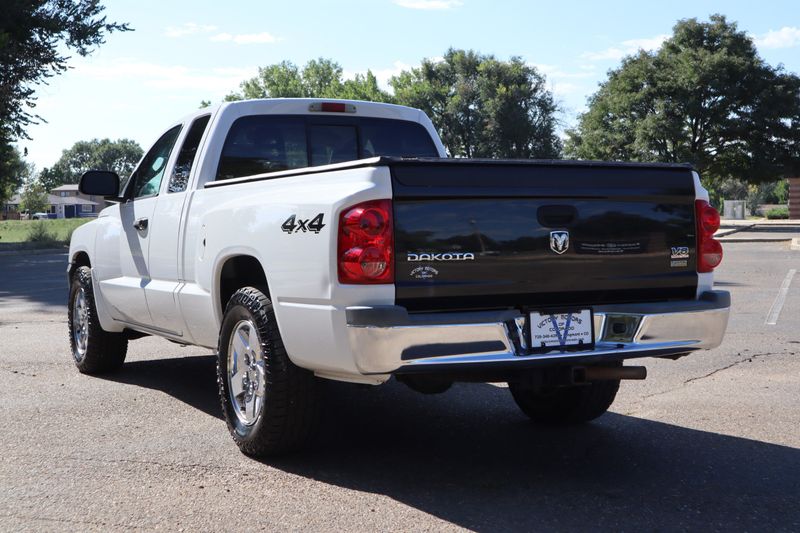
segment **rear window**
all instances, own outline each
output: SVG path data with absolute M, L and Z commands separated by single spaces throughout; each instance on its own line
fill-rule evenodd
M 352 117 L 330 117 L 254 115 L 239 118 L 233 123 L 224 144 L 217 173 L 216 181 L 252 175 L 342 162 L 377 156 L 422 157 L 439 157 L 435 146 L 426 129 L 418 123 L 398 120 Z
M 315 166 L 355 160 L 359 158 L 357 127 L 348 125 L 308 125 L 308 138 L 311 157 L 311 165 Z

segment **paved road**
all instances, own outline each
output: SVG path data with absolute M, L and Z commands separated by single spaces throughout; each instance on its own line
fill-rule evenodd
M 800 530 L 800 276 L 793 281 L 775 325 L 764 324 L 789 270 L 798 267 L 800 256 L 785 243 L 728 245 L 718 284 L 734 293 L 734 311 L 725 343 L 719 349 L 676 361 L 652 361 L 648 381 L 624 384 L 611 413 L 584 427 L 561 430 L 536 429 L 518 412 L 504 388 L 483 384 L 458 385 L 442 396 L 420 396 L 395 383 L 374 389 L 331 383 L 326 386 L 325 422 L 310 453 L 259 463 L 240 454 L 228 436 L 217 405 L 213 357 L 206 349 L 184 348 L 153 338 L 133 342 L 124 371 L 110 378 L 82 377 L 72 366 L 66 337 L 64 255 L 0 256 L 0 530 L 277 530 L 578 530 Z
M 741 230 L 726 234 L 719 239 L 726 243 L 738 244 L 747 241 L 757 242 L 761 241 L 765 242 L 776 241 L 790 241 L 796 238 L 800 238 L 800 224 L 792 224 L 782 223 L 779 225 L 756 225 L 750 228 Z M 720 230 L 724 232 L 730 231 L 730 229 Z

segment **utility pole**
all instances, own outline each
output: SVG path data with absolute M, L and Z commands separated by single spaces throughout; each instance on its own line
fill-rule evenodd
M 800 218 L 800 177 L 796 177 L 792 178 L 789 178 L 789 218 L 795 220 Z

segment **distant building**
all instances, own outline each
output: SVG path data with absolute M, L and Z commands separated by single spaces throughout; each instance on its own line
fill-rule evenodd
M 54 218 L 65 218 L 94 217 L 106 205 L 102 198 L 79 193 L 77 184 L 66 184 L 51 190 L 48 196 L 49 208 L 47 212 Z M 9 213 L 18 213 L 21 200 L 21 195 L 14 195 L 2 208 L 2 218 L 14 218 Z

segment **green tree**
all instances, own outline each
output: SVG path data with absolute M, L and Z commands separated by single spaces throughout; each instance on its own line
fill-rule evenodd
M 47 190 L 41 182 L 34 180 L 26 185 L 21 195 L 20 210 L 30 213 L 45 212 L 49 211 L 49 206 Z
M 50 190 L 66 183 L 78 183 L 81 175 L 88 170 L 109 170 L 115 172 L 124 178 L 130 174 L 143 153 L 142 149 L 137 142 L 129 139 L 121 139 L 114 141 L 107 139 L 94 139 L 90 141 L 79 141 L 70 148 L 63 151 L 61 157 L 52 167 L 43 169 L 39 176 L 39 180 L 46 189 Z
M 66 70 L 69 57 L 66 53 L 71 50 L 84 57 L 103 42 L 106 34 L 115 31 L 126 31 L 130 29 L 127 25 L 107 21 L 102 14 L 104 8 L 98 0 L 4 0 L 0 20 L 0 138 L 7 141 L 25 137 L 25 127 L 38 119 L 27 110 L 35 106 L 35 85 Z
M 365 74 L 355 74 L 354 78 L 345 80 L 337 97 L 346 99 L 385 102 L 391 103 L 393 99 L 387 92 L 381 89 L 378 84 L 377 79 L 370 70 Z
M 728 177 L 736 177 L 754 183 L 771 180 L 800 171 L 800 78 L 784 71 L 782 66 L 772 67 L 759 57 L 751 38 L 721 15 L 712 15 L 709 22 L 688 19 L 679 21 L 673 29 L 673 35 L 655 52 L 641 51 L 624 59 L 620 68 L 610 71 L 608 79 L 590 99 L 587 112 L 581 115 L 576 128 L 568 132 L 567 152 L 570 156 L 585 159 L 687 162 L 694 164 L 711 185 Z
M 531 158 L 554 158 L 560 156 L 561 144 L 556 133 L 558 109 L 550 92 L 546 89 L 545 78 L 535 69 L 516 56 L 505 62 L 473 51 L 449 49 L 441 62 L 424 60 L 419 68 L 405 71 L 391 79 L 397 103 L 422 109 L 430 116 L 451 156 L 470 157 Z
M 292 62 L 286 61 L 260 68 L 257 76 L 241 83 L 240 91 L 226 96 L 225 101 L 248 99 L 287 97 L 343 98 L 390 102 L 392 96 L 379 88 L 375 77 L 370 70 L 364 75 L 356 74 L 353 79 L 344 80 L 342 67 L 331 59 L 320 58 L 310 61 L 301 69 Z
M 18 149 L 8 144 L 0 144 L 0 205 L 6 203 L 17 191 L 22 185 L 30 168 L 25 162 L 22 155 Z
M 126 31 L 130 29 L 127 25 L 107 21 L 102 14 L 104 9 L 99 0 L 3 0 L 0 18 L 0 199 L 14 193 L 20 184 L 16 167 L 20 164 L 19 153 L 10 145 L 16 140 L 27 137 L 25 128 L 41 119 L 32 111 L 36 103 L 35 86 L 67 70 L 70 50 L 84 56 L 103 43 L 106 34 L 116 31 Z

